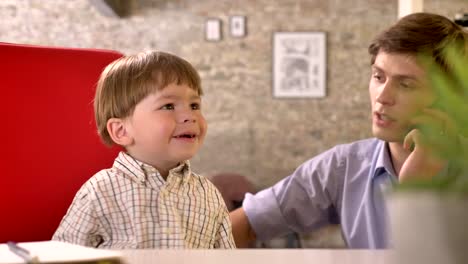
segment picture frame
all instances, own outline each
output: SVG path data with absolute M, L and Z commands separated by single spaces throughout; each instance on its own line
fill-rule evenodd
M 278 98 L 322 98 L 326 96 L 326 36 L 325 32 L 274 32 L 273 39 L 273 97 Z
M 230 27 L 230 33 L 232 37 L 238 37 L 236 38 L 244 37 L 247 35 L 246 18 L 245 16 L 239 15 L 235 15 L 230 17 L 229 25 Z
M 205 39 L 208 41 L 214 41 L 212 42 L 220 41 L 222 38 L 222 23 L 221 19 L 215 18 L 210 18 L 206 20 L 205 25 Z

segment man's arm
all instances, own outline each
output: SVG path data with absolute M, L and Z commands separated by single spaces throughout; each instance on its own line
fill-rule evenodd
M 254 195 L 247 193 L 243 202 L 244 206 L 230 213 L 233 230 L 234 239 L 238 248 L 248 247 L 249 243 L 256 240 L 266 241 L 291 232 L 302 233 L 308 233 L 326 224 L 329 220 L 329 210 L 336 200 L 339 179 L 337 179 L 335 174 L 342 176 L 344 172 L 339 169 L 339 159 L 335 148 L 319 155 L 303 163 L 294 172 L 271 187 L 258 192 Z
M 255 241 L 256 235 L 251 226 L 249 221 L 243 208 L 242 207 L 230 212 L 230 216 L 232 224 L 232 231 L 237 248 L 247 248 L 251 242 Z

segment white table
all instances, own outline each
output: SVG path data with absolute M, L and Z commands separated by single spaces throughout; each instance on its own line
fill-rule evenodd
M 226 250 L 157 250 L 143 249 L 141 250 L 123 250 L 122 252 L 127 264 L 143 264 L 147 263 L 170 264 L 199 264 L 281 264 L 377 264 L 393 264 L 392 259 L 393 252 L 388 250 L 353 250 L 315 249 L 248 249 Z

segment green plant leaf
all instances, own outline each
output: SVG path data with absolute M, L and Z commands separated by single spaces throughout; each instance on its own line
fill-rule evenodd
M 459 136 L 455 139 L 451 138 L 438 137 L 440 141 L 434 141 L 430 143 L 434 145 L 439 155 L 449 160 L 449 173 L 442 178 L 436 177 L 430 181 L 423 181 L 409 182 L 399 185 L 398 189 L 406 190 L 411 189 L 429 189 L 441 191 L 459 192 L 468 194 L 468 54 L 460 54 L 459 49 L 453 46 L 450 46 L 442 52 L 444 60 L 448 62 L 448 71 L 435 62 L 432 57 L 425 54 L 420 55 L 418 59 L 426 70 L 429 82 L 437 97 L 437 103 L 436 107 L 447 113 L 453 120 L 457 128 Z M 436 139 L 440 129 L 441 128 L 434 125 L 428 124 L 427 126 L 420 128 L 424 134 Z

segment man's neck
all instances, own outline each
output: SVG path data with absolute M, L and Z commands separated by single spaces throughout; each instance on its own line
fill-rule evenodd
M 390 156 L 394 170 L 397 176 L 399 176 L 401 168 L 411 152 L 403 148 L 403 144 L 402 143 L 394 142 L 389 142 L 388 144 L 389 146 Z

